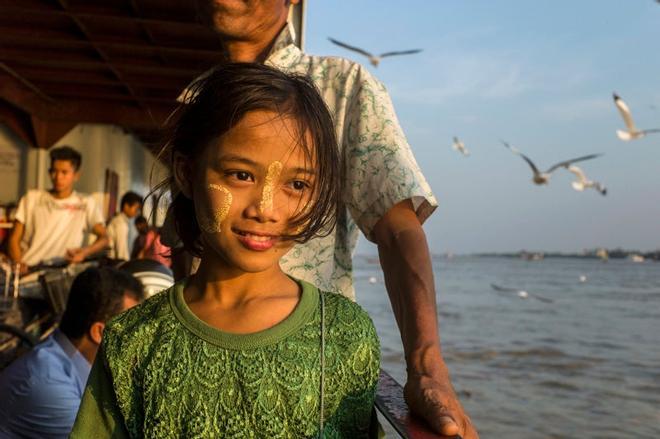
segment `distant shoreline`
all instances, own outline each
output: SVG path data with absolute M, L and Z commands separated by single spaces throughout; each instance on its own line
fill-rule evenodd
M 629 259 L 637 262 L 641 262 L 646 260 L 655 261 L 660 261 L 660 250 L 650 251 L 645 252 L 633 250 L 615 249 L 610 250 L 604 249 L 598 249 L 578 253 L 566 252 L 523 251 L 515 252 L 492 252 L 472 253 L 465 256 L 482 257 L 490 257 L 515 258 L 529 260 L 540 260 L 550 258 L 579 259 L 599 259 L 603 260 L 612 259 Z M 445 258 L 453 256 L 445 254 Z

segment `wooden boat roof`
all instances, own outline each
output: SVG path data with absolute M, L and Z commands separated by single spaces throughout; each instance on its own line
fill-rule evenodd
M 29 144 L 36 147 L 48 148 L 78 123 L 103 123 L 119 125 L 134 132 L 144 140 L 151 139 L 175 106 L 178 94 L 196 76 L 221 60 L 220 41 L 213 31 L 201 22 L 193 0 L 0 0 L 0 121 Z

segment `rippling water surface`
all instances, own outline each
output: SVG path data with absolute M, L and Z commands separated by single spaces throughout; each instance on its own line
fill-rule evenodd
M 577 259 L 550 259 L 534 262 L 505 258 L 475 257 L 458 257 L 451 259 L 435 258 L 434 265 L 441 333 L 445 358 L 451 371 L 454 386 L 483 438 L 509 437 L 514 438 L 660 438 L 660 263 L 637 263 L 621 260 L 606 262 Z M 402 349 L 377 259 L 357 256 L 355 278 L 358 301 L 372 316 L 381 339 L 383 367 L 402 383 L 405 376 Z M 497 293 L 490 288 L 491 283 L 518 288 L 552 299 L 555 303 L 545 303 L 532 298 L 522 299 L 514 293 Z M 376 284 L 369 283 L 370 277 L 376 277 Z

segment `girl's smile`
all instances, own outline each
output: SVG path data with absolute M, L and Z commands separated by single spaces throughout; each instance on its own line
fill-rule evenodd
M 245 231 L 232 228 L 232 232 L 238 235 L 238 240 L 246 249 L 256 251 L 265 251 L 271 249 L 276 244 L 279 239 L 278 235 L 269 234 L 261 232 L 249 231 Z

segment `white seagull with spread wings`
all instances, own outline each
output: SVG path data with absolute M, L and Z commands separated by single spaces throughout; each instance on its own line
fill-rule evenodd
M 625 102 L 615 93 L 613 95 L 614 102 L 626 125 L 627 131 L 621 130 L 617 130 L 617 136 L 624 141 L 628 141 L 641 138 L 651 133 L 660 133 L 660 129 L 656 129 L 638 130 L 634 122 L 629 108 Z
M 603 154 L 593 154 L 572 159 L 560 162 L 551 166 L 546 172 L 541 172 L 536 166 L 531 159 L 526 156 L 517 149 L 511 146 L 506 142 L 502 141 L 505 147 L 512 151 L 513 153 L 522 157 L 528 164 L 534 173 L 532 181 L 538 185 L 544 185 L 548 184 L 552 172 L 562 167 L 567 167 L 573 163 L 592 159 L 600 156 Z
M 593 181 L 588 179 L 582 170 L 578 166 L 570 165 L 565 168 L 577 177 L 577 180 L 572 182 L 571 184 L 574 190 L 579 191 L 583 191 L 586 189 L 592 188 L 598 191 L 601 195 L 605 196 L 607 194 L 607 190 L 605 186 L 598 182 Z
M 459 152 L 465 156 L 469 156 L 471 154 L 470 153 L 467 149 L 462 141 L 461 141 L 456 137 L 454 137 L 453 140 L 452 149 L 453 149 Z
M 491 288 L 496 291 L 501 292 L 512 293 L 516 293 L 517 296 L 523 299 L 533 298 L 546 303 L 553 303 L 553 300 L 545 297 L 530 293 L 524 290 L 512 288 L 503 287 L 495 284 L 491 284 Z
M 369 61 L 374 67 L 378 67 L 379 64 L 382 58 L 393 56 L 402 55 L 414 54 L 418 53 L 422 51 L 422 49 L 416 49 L 400 51 L 392 51 L 383 53 L 379 55 L 375 55 L 363 49 L 353 46 L 347 44 L 339 41 L 332 38 L 328 38 L 331 42 L 339 46 L 356 52 L 368 57 Z

